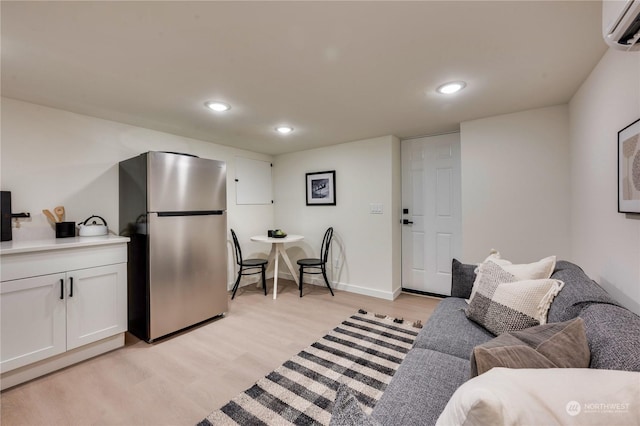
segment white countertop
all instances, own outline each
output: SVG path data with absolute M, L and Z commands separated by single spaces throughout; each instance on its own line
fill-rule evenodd
M 6 241 L 0 243 L 0 255 L 4 255 L 22 253 L 42 251 L 75 248 L 92 246 L 127 243 L 131 238 L 112 235 L 104 235 L 102 236 L 83 237 L 61 238 L 55 238 L 43 240 L 19 241 Z

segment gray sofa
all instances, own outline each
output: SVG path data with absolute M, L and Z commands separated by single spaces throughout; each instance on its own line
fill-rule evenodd
M 419 334 L 415 343 L 400 366 L 372 413 L 372 418 L 384 425 L 433 425 L 458 387 L 470 378 L 470 357 L 474 347 L 496 337 L 479 325 L 467 319 L 464 311 L 468 305 L 464 299 L 469 297 L 474 277 L 474 265 L 464 265 L 454 260 L 452 287 L 452 296 L 442 300 Z M 548 322 L 563 322 L 579 316 L 583 319 L 591 355 L 590 368 L 640 371 L 640 317 L 624 308 L 593 281 L 577 265 L 564 261 L 558 261 L 552 278 L 564 281 L 565 286 L 555 298 L 548 312 Z

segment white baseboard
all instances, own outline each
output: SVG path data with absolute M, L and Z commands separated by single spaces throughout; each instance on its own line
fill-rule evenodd
M 373 289 L 352 284 L 331 282 L 331 285 L 333 289 L 379 298 L 387 300 L 395 300 L 401 292 L 401 287 L 392 292 Z M 309 284 L 323 287 L 327 287 L 321 275 L 313 276 L 305 275 L 304 280 L 305 285 Z M 291 274 L 285 272 L 281 272 L 279 277 L 286 279 L 293 280 Z
M 398 288 L 393 291 L 383 291 L 346 283 L 338 283 L 332 282 L 331 284 L 333 289 L 374 297 L 386 300 L 394 300 L 401 294 L 402 289 Z M 312 276 L 305 274 L 304 283 L 314 285 L 325 287 L 326 285 L 321 275 L 316 276 Z M 249 276 L 242 279 L 240 286 L 241 287 L 248 285 L 256 285 L 260 279 L 259 275 L 255 277 Z M 281 271 L 278 278 L 294 281 L 293 275 L 287 272 Z M 228 284 L 228 290 L 232 290 L 235 281 Z M 267 279 L 273 278 L 273 273 L 267 273 Z
M 398 287 L 392 292 L 393 298 L 392 300 L 395 300 L 402 292 L 402 287 Z
M 363 295 L 374 297 L 386 300 L 394 300 L 397 296 L 396 292 L 385 291 L 374 289 L 369 288 L 346 283 L 334 283 L 333 288 L 340 290 Z
M 124 346 L 125 344 L 124 332 L 63 353 L 53 357 L 49 358 L 3 373 L 0 380 L 0 388 L 3 390 L 55 371 Z

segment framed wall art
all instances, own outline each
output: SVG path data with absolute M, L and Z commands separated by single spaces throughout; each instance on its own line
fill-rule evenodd
M 623 129 L 618 132 L 618 211 L 621 213 L 635 213 L 640 214 L 640 118 Z
M 325 172 L 306 173 L 306 206 L 336 206 L 336 192 L 335 171 L 323 171 Z

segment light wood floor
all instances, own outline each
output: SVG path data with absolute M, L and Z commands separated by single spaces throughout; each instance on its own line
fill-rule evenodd
M 338 291 L 333 298 L 325 287 L 306 285 L 304 298 L 299 298 L 297 288 L 292 281 L 280 280 L 278 299 L 273 301 L 270 282 L 268 297 L 253 285 L 240 288 L 234 301 L 229 301 L 229 313 L 224 317 L 154 344 L 148 344 L 128 335 L 125 347 L 4 391 L 1 395 L 1 425 L 193 425 L 288 359 L 321 337 L 360 308 L 393 316 L 426 320 L 440 300 L 402 293 L 394 302 Z

